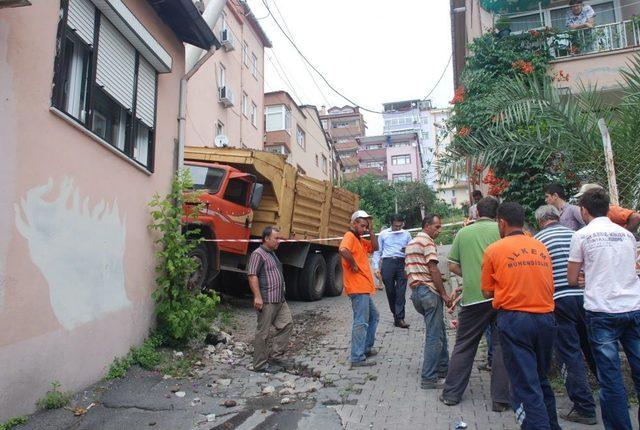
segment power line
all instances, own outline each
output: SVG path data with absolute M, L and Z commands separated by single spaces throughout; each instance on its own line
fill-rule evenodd
M 452 53 L 449 58 L 438 80 L 431 90 L 428 93 L 423 99 L 423 101 L 427 100 L 432 93 L 433 93 L 440 83 L 444 76 L 450 64 L 452 59 L 453 53 Z
M 345 100 L 351 104 L 365 111 L 372 113 L 379 114 L 383 114 L 384 112 L 374 110 L 366 108 L 360 105 L 339 91 L 333 86 L 332 86 L 324 76 L 307 58 L 301 51 L 297 46 L 292 39 L 283 28 L 279 22 L 275 17 L 266 1 L 267 0 L 262 0 L 262 2 L 271 16 L 271 17 L 276 24 L 279 29 L 291 44 L 304 61 L 316 72 L 329 88 Z

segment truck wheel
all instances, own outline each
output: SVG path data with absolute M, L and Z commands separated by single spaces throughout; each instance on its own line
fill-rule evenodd
M 343 274 L 340 255 L 336 253 L 332 253 L 326 260 L 327 272 L 325 288 L 325 295 L 330 296 L 338 296 L 342 294 L 343 290 Z
M 300 275 L 299 280 L 298 291 L 302 299 L 306 301 L 316 301 L 321 299 L 324 294 L 327 269 L 325 261 L 321 254 L 312 254 L 308 256 L 303 269 Z
M 284 275 L 286 290 L 286 295 L 287 299 L 292 300 L 299 300 L 300 298 L 298 289 L 300 274 L 300 269 L 290 266 L 285 266 L 283 270 L 284 270 Z
M 198 265 L 194 273 L 192 273 L 187 282 L 187 286 L 188 290 L 195 294 L 199 293 L 206 289 L 208 282 L 210 263 L 207 243 L 202 242 L 191 252 L 191 257 Z

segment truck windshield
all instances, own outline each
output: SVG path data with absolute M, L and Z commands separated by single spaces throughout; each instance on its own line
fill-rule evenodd
M 193 183 L 195 189 L 201 189 L 206 190 L 210 193 L 214 194 L 219 190 L 225 176 L 225 171 L 222 169 L 190 165 L 185 166 L 189 169 Z

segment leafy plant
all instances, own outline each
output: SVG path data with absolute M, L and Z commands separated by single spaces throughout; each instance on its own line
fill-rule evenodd
M 495 28 L 499 31 L 510 29 L 511 25 L 511 20 L 508 15 L 501 15 L 499 19 L 497 20 L 495 24 Z
M 51 383 L 52 389 L 47 391 L 45 395 L 42 399 L 38 400 L 36 404 L 40 409 L 58 409 L 66 405 L 70 402 L 71 398 L 71 393 L 64 392 L 60 391 L 61 385 L 58 380 Z
M 116 357 L 111 364 L 105 377 L 105 380 L 110 380 L 120 378 L 125 376 L 128 370 L 131 366 L 133 364 L 130 355 L 123 357 Z
M 140 347 L 131 349 L 130 354 L 132 362 L 147 370 L 154 370 L 162 361 L 162 354 L 156 349 L 162 344 L 162 340 L 158 337 L 151 337 L 144 342 Z
M 160 249 L 156 254 L 158 261 L 156 268 L 157 277 L 156 279 L 157 287 L 152 296 L 156 303 L 156 313 L 158 320 L 158 331 L 172 344 L 183 344 L 194 338 L 206 334 L 215 316 L 215 310 L 220 298 L 214 293 L 207 295 L 197 291 L 191 291 L 188 284 L 189 278 L 198 268 L 198 262 L 190 256 L 202 240 L 198 235 L 199 231 L 185 229 L 185 221 L 196 218 L 201 206 L 197 205 L 197 195 L 193 193 L 192 181 L 188 170 L 180 170 L 172 182 L 171 192 L 163 198 L 156 194 L 150 203 L 152 220 L 150 228 L 160 233 L 160 237 L 156 241 Z M 196 203 L 188 213 L 185 210 L 185 203 Z
M 27 423 L 28 419 L 28 418 L 24 416 L 20 416 L 18 417 L 14 417 L 10 419 L 4 423 L 0 424 L 0 430 L 8 430 L 12 429 L 17 426 Z

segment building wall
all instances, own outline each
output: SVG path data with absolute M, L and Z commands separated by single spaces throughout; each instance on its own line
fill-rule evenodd
M 421 170 L 419 153 L 418 142 L 414 139 L 409 146 L 393 146 L 386 149 L 387 163 L 387 177 L 389 181 L 394 181 L 393 175 L 410 173 L 412 176 L 412 181 L 421 181 Z M 410 155 L 412 163 L 404 165 L 393 165 L 392 160 L 394 156 L 398 156 L 401 155 Z
M 2 155 L 0 159 L 0 328 L 0 419 L 0 423 L 9 417 L 33 411 L 35 400 L 43 396 L 53 380 L 60 380 L 63 390 L 77 390 L 101 378 L 114 357 L 125 355 L 131 345 L 142 342 L 153 322 L 153 304 L 150 296 L 154 287 L 154 235 L 146 228 L 151 220 L 147 204 L 155 193 L 165 194 L 169 189 L 175 161 L 180 76 L 184 75 L 184 48 L 145 0 L 123 0 L 130 9 L 173 58 L 173 73 L 159 75 L 155 148 L 155 173 L 149 175 L 50 110 L 58 18 L 60 1 L 34 1 L 32 6 L 0 10 L 0 128 L 2 132 Z
M 224 9 L 226 25 L 233 36 L 235 49 L 227 52 L 223 46 L 188 80 L 187 118 L 186 137 L 187 145 L 196 146 L 213 147 L 216 134 L 217 121 L 224 123 L 224 133 L 228 138 L 230 147 L 243 147 L 262 149 L 264 130 L 264 47 L 259 37 L 243 16 L 232 11 L 236 6 L 232 3 L 228 2 Z M 232 91 L 234 98 L 234 105 L 226 108 L 218 99 L 218 82 L 221 64 L 225 69 L 225 83 Z M 258 70 L 255 77 L 251 69 L 251 56 L 252 52 L 258 57 Z M 248 116 L 242 113 L 242 96 L 244 91 L 248 97 Z M 249 66 L 243 64 L 243 41 L 248 44 Z M 251 102 L 257 105 L 257 117 L 255 127 L 251 121 Z M 213 31 L 217 38 L 221 38 L 222 18 L 216 22 Z

